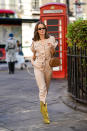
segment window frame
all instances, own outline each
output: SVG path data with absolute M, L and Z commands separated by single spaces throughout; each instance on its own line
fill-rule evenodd
M 39 0 L 32 0 L 32 9 L 34 10 L 38 10 L 39 8 Z

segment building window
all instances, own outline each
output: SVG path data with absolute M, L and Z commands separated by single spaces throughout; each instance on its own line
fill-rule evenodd
M 56 2 L 60 3 L 60 0 L 56 0 Z
M 19 10 L 22 10 L 23 6 L 22 4 L 22 0 L 18 0 L 18 6 L 19 4 L 18 8 L 19 6 Z
M 64 0 L 60 0 L 60 3 L 65 3 Z
M 5 8 L 5 0 L 1 0 L 0 2 L 0 6 L 1 10 L 3 8 Z
M 10 8 L 13 8 L 14 9 L 16 5 L 15 4 L 15 0 L 9 0 Z
M 32 0 L 32 9 L 39 9 L 39 0 Z

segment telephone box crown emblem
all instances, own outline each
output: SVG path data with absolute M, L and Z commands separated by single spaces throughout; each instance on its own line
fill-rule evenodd
M 50 9 L 55 9 L 55 6 L 51 6 Z

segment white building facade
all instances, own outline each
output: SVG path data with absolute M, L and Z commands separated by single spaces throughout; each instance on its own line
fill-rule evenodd
M 40 14 L 40 6 L 41 6 L 45 4 L 53 2 L 63 3 L 67 4 L 66 3 L 67 0 L 0 0 L 0 9 L 11 9 L 15 11 L 18 15 L 18 17 L 23 18 L 32 18 L 30 19 L 35 18 L 39 18 Z M 70 4 L 69 8 L 75 18 L 76 14 L 76 9 L 77 11 L 77 12 L 81 12 L 83 17 L 86 18 L 87 18 L 87 12 L 86 7 L 87 9 L 87 4 L 86 0 L 69 0 L 69 6 Z M 75 4 L 76 1 L 81 3 L 81 5 L 77 7 L 77 10 Z

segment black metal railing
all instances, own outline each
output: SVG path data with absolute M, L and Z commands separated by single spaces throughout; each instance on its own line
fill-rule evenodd
M 78 48 L 75 46 L 73 47 L 69 47 L 68 50 L 68 55 L 67 53 L 68 57 L 68 91 L 72 96 L 74 98 L 79 101 L 83 103 L 87 103 L 87 47 L 83 48 Z

